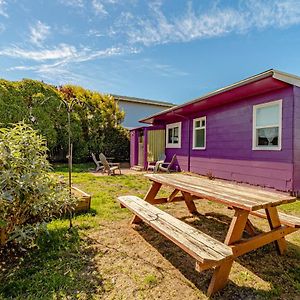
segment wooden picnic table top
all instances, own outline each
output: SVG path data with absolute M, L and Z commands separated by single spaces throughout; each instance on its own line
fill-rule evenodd
M 238 208 L 249 211 L 255 211 L 264 208 L 272 207 L 287 203 L 295 202 L 297 198 L 289 195 L 289 194 L 276 191 L 272 191 L 256 187 L 247 186 L 215 179 L 213 180 L 203 177 L 192 176 L 187 174 L 175 173 L 177 174 L 146 174 L 145 176 L 152 181 L 159 183 L 190 194 L 196 196 L 224 204 L 236 208 Z

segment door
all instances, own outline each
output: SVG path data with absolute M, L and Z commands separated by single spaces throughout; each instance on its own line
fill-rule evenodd
M 138 146 L 138 165 L 144 167 L 144 131 L 140 131 L 139 133 Z
M 148 134 L 147 139 L 148 143 L 147 148 L 147 160 L 150 161 L 156 161 L 160 159 L 161 159 L 162 155 L 165 154 L 165 130 L 148 130 Z

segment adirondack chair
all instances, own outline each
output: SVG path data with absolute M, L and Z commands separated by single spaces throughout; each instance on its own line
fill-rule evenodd
M 159 165 L 160 163 L 161 165 L 164 161 L 166 157 L 166 155 L 164 154 L 162 154 L 157 161 L 154 161 L 148 162 L 147 171 L 151 171 L 156 172 Z
M 170 162 L 164 162 L 159 164 L 157 168 L 157 171 L 160 172 L 160 171 L 170 173 L 176 161 L 176 154 L 174 154 Z
M 101 163 L 102 163 L 104 168 L 104 172 L 107 172 L 109 176 L 110 175 L 115 175 L 115 171 L 118 170 L 119 170 L 120 175 L 121 173 L 120 163 L 108 163 L 108 162 L 104 154 L 102 153 L 101 152 L 99 156 Z
M 90 154 L 92 155 L 93 160 L 96 165 L 95 172 L 97 172 L 101 170 L 103 171 L 104 170 L 104 166 L 102 165 L 101 167 L 101 161 L 98 161 L 96 158 L 95 154 L 94 153 Z

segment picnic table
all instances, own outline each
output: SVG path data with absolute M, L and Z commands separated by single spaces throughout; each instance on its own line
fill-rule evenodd
M 286 242 L 284 237 L 300 228 L 300 218 L 286 214 L 278 212 L 277 207 L 283 204 L 294 202 L 296 198 L 285 193 L 263 189 L 259 187 L 241 185 L 227 181 L 217 180 L 177 173 L 178 174 L 149 174 L 145 175 L 152 183 L 144 199 L 132 196 L 124 196 L 118 198 L 122 206 L 130 209 L 135 215 L 131 223 L 145 222 L 154 228 L 176 244 L 196 259 L 196 270 L 201 271 L 211 268 L 215 268 L 208 290 L 209 296 L 224 287 L 227 281 L 234 259 L 244 254 L 270 243 L 274 242 L 280 255 L 286 251 Z M 234 210 L 234 215 L 223 243 L 164 212 L 153 205 L 180 201 L 184 201 L 190 213 L 197 213 L 194 201 L 198 199 L 205 199 L 225 205 L 229 208 Z M 249 218 L 249 215 L 267 219 L 270 227 L 269 232 L 257 233 Z M 168 197 L 160 198 L 156 197 L 162 186 L 168 186 L 173 190 Z M 251 237 L 242 238 L 245 230 Z

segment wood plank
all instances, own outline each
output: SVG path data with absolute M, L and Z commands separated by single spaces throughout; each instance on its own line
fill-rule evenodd
M 266 213 L 269 224 L 271 229 L 281 228 L 281 223 L 279 217 L 276 207 L 271 207 L 266 209 Z M 282 237 L 275 241 L 276 248 L 279 253 L 279 254 L 283 255 L 286 250 L 287 246 L 286 247 L 286 242 L 284 237 Z
M 246 224 L 248 219 L 249 212 L 244 210 L 236 209 L 235 214 L 232 220 L 224 242 L 226 245 L 230 245 L 240 240 L 245 229 Z
M 133 196 L 124 196 L 118 198 L 120 202 L 134 212 L 148 224 L 167 237 L 197 260 L 201 262 L 218 262 L 232 255 L 231 249 L 222 243 L 199 231 L 197 231 L 187 224 L 177 219 L 146 202 L 145 202 L 138 198 Z M 194 234 L 190 235 L 191 230 Z
M 285 226 L 272 230 L 273 231 L 263 233 L 249 239 L 235 243 L 235 244 L 231 245 L 234 255 L 234 257 L 237 257 L 268 244 L 285 236 L 299 229 Z
M 221 182 L 217 180 L 211 180 L 203 178 L 199 178 L 187 175 L 177 174 L 149 174 L 145 176 L 152 180 L 192 194 L 210 200 L 219 202 L 231 206 L 239 207 L 250 211 L 254 211 L 259 209 L 286 203 L 294 202 L 296 198 L 289 195 L 277 192 L 267 191 L 260 190 L 262 189 L 243 186 L 236 184 Z
M 149 202 L 153 201 L 158 193 L 160 188 L 161 188 L 162 184 L 161 183 L 153 182 L 152 183 L 147 193 L 144 198 L 145 201 Z M 131 221 L 131 224 L 137 224 L 141 222 L 142 221 L 138 216 L 134 216 Z
M 158 209 L 156 213 L 150 212 L 149 207 L 145 208 L 143 203 L 142 208 L 139 204 L 141 203 L 131 203 L 129 208 L 127 200 L 126 204 L 130 210 L 131 209 L 137 212 L 138 215 L 142 215 L 143 220 L 151 226 L 156 228 L 158 231 L 162 230 L 171 234 L 169 235 L 177 235 L 178 239 L 179 240 L 185 240 L 189 245 L 190 249 L 185 249 L 189 253 L 190 250 L 194 250 L 196 254 L 201 248 L 209 246 L 212 249 L 206 249 L 205 253 L 197 258 L 204 259 L 206 256 L 206 261 L 213 261 L 221 259 L 225 256 L 231 255 L 229 248 L 224 248 L 224 244 L 220 242 L 215 240 L 209 236 L 199 232 L 196 234 L 191 235 L 184 230 L 185 227 L 190 226 L 163 212 Z M 187 235 L 183 238 L 178 235 L 178 233 L 179 234 Z M 195 255 L 190 253 L 191 257 Z M 196 249 L 194 246 L 196 243 Z M 223 248 L 220 250 L 221 246 Z M 173 242 L 177 242 L 173 240 Z
M 233 259 L 229 259 L 225 261 L 222 264 L 217 267 L 216 267 L 209 285 L 207 293 L 208 297 L 212 296 L 215 293 L 224 287 L 227 283 L 230 271 L 233 263 Z
M 176 196 L 179 192 L 179 190 L 178 189 L 174 189 L 174 190 L 168 198 L 167 200 L 168 202 L 172 202 Z
M 224 204 L 242 208 L 247 210 L 258 209 L 265 207 L 261 204 L 257 204 L 256 202 L 245 200 L 239 197 L 236 197 L 228 194 L 217 192 L 213 192 L 215 191 L 211 188 L 207 188 L 203 187 L 199 188 L 199 186 L 194 186 L 190 184 L 181 184 L 180 182 L 171 180 L 164 184 L 166 185 L 177 188 L 183 191 L 184 191 L 205 199 L 215 201 Z M 264 206 L 269 206 L 269 203 L 266 205 Z
M 280 200 L 295 198 L 286 193 L 276 191 L 264 190 L 260 187 L 254 187 L 246 185 L 242 185 L 228 181 L 224 181 L 216 179 L 215 180 L 211 180 L 207 178 L 203 177 L 197 177 L 183 174 L 152 174 L 151 175 L 146 177 L 153 178 L 153 175 L 156 179 L 158 175 L 161 177 L 165 177 L 166 180 L 169 180 L 171 175 L 171 178 L 175 178 L 176 180 L 184 182 L 209 185 L 213 184 L 215 187 L 219 187 L 232 190 L 238 194 L 244 195 L 246 192 L 250 198 L 252 194 L 256 196 L 254 198 L 263 200 L 270 199 L 275 200 L 282 199 Z
M 246 232 L 251 236 L 255 236 L 256 234 L 255 228 L 251 221 L 248 218 L 245 226 L 245 228 Z
M 184 198 L 184 200 L 188 209 L 191 214 L 197 213 L 197 209 L 194 202 L 193 201 L 192 197 L 189 193 L 183 192 L 182 193 L 182 194 Z
M 291 215 L 279 212 L 280 213 L 278 213 L 281 224 L 289 226 L 295 228 L 300 228 L 300 218 L 296 216 Z M 267 216 L 265 210 L 258 210 L 256 211 L 251 211 L 250 214 L 258 217 L 267 219 Z

